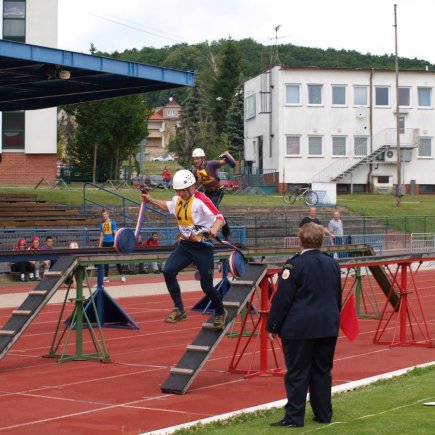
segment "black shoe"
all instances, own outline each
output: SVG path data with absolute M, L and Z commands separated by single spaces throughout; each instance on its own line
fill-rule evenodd
M 281 420 L 270 424 L 271 427 L 286 427 L 290 428 L 297 427 L 303 427 L 292 423 L 291 423 L 284 419 Z
M 319 417 L 314 416 L 313 419 L 314 422 L 316 422 L 324 424 L 328 424 L 331 422 L 329 421 L 323 421 L 318 418 Z

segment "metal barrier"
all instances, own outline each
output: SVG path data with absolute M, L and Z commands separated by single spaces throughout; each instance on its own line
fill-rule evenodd
M 61 229 L 57 228 L 53 229 L 48 228 L 44 229 L 37 228 L 33 229 L 16 229 L 0 230 L 0 251 L 11 251 L 17 244 L 18 239 L 23 238 L 27 240 L 29 246 L 32 238 L 36 236 L 41 239 L 41 246 L 48 235 L 52 236 L 54 243 L 54 247 L 63 248 L 67 248 L 72 240 L 77 242 L 81 248 L 86 248 L 98 246 L 100 234 L 100 227 L 94 228 Z M 159 244 L 162 246 L 170 246 L 175 245 L 179 232 L 177 227 L 148 227 L 142 229 L 140 234 L 143 243 L 149 239 L 154 231 L 159 234 Z M 231 242 L 238 244 L 246 245 L 246 228 L 239 226 L 231 226 L 232 236 Z M 9 265 L 6 263 L 0 263 L 0 273 L 9 272 Z
M 420 252 L 435 252 L 435 233 L 412 233 L 411 236 L 411 253 Z
M 391 254 L 396 253 L 406 253 L 412 250 L 412 240 L 413 234 L 399 233 L 394 234 L 355 234 L 342 236 L 340 242 L 336 245 L 347 244 L 364 244 L 371 245 L 377 255 Z M 299 240 L 297 236 L 283 238 L 283 244 L 284 248 L 293 249 L 299 247 Z M 415 245 L 415 250 L 411 252 L 434 252 L 435 249 L 430 249 L 428 245 L 426 251 L 417 249 L 417 245 Z M 331 246 L 330 237 L 325 237 L 324 242 L 324 246 Z M 432 240 L 434 240 L 434 236 L 432 233 Z

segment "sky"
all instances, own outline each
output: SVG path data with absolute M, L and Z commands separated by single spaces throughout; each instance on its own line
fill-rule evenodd
M 108 53 L 147 46 L 159 48 L 180 43 L 194 44 L 200 42 L 231 38 L 236 40 L 251 38 L 264 45 L 289 44 L 306 47 L 343 49 L 379 55 L 395 53 L 395 24 L 394 4 L 397 4 L 397 28 L 398 56 L 423 59 L 435 65 L 435 0 L 214 0 L 106 0 L 58 0 L 59 25 L 58 30 L 58 48 L 66 50 L 88 53 L 92 42 L 98 50 Z

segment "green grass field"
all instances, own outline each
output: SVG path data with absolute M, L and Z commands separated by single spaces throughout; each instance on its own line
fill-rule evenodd
M 435 197 L 431 195 L 418 195 L 412 196 L 408 195 L 403 197 L 400 207 L 396 207 L 396 200 L 393 195 L 377 194 L 358 194 L 349 195 L 338 195 L 337 206 L 346 208 L 353 212 L 357 212 L 365 216 L 435 216 Z M 39 199 L 62 204 L 67 204 L 79 206 L 83 205 L 83 183 L 70 184 L 70 190 L 62 188 L 52 189 L 42 186 L 36 190 L 32 187 L 0 186 L 0 193 L 30 193 L 37 194 Z M 285 205 L 280 194 L 264 195 L 240 195 L 227 192 L 221 205 L 226 206 L 243 206 L 270 207 L 279 206 L 291 208 L 292 205 Z M 109 205 L 121 204 L 121 200 L 108 194 L 87 186 L 86 191 L 87 197 L 99 203 L 105 203 Z M 134 188 L 121 188 L 114 191 L 139 202 L 140 198 L 138 190 Z M 151 195 L 162 199 L 171 197 L 172 193 L 155 190 Z M 303 206 L 302 201 L 297 201 L 293 206 Z
M 321 424 L 312 421 L 313 415 L 308 403 L 304 428 L 271 428 L 269 423 L 280 420 L 283 416 L 283 411 L 279 409 L 258 412 L 253 414 L 243 414 L 221 422 L 217 422 L 206 425 L 198 425 L 177 431 L 176 434 L 205 434 L 209 435 L 218 434 L 234 435 L 247 434 L 258 434 L 297 433 L 316 433 L 340 435 L 345 434 L 389 435 L 420 434 L 435 434 L 435 406 L 423 406 L 424 402 L 435 402 L 435 367 L 416 369 L 405 375 L 390 380 L 380 381 L 366 387 L 350 392 L 338 394 L 333 397 L 334 416 L 331 425 Z

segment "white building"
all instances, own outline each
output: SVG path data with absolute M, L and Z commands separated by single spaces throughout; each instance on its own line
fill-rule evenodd
M 286 190 L 289 184 L 313 183 L 333 183 L 338 192 L 366 191 L 371 187 L 373 191 L 392 190 L 398 179 L 397 143 L 401 148 L 400 182 L 405 185 L 406 191 L 412 190 L 418 193 L 435 193 L 435 171 L 433 146 L 435 131 L 435 105 L 433 91 L 435 84 L 435 71 L 399 71 L 399 135 L 397 135 L 396 98 L 396 75 L 394 71 L 367 69 L 349 69 L 277 66 L 266 72 L 247 81 L 244 86 L 245 104 L 245 158 L 254 171 L 276 170 L 279 174 L 279 191 Z
M 0 147 L 2 159 L 0 166 L 0 183 L 35 183 L 43 177 L 50 179 L 56 179 L 57 127 L 57 108 L 50 108 L 31 111 L 4 112 L 0 114 L 0 121 L 2 132 Z M 2 18 L 0 26 L 2 39 L 15 41 L 55 48 L 57 44 L 58 0 L 1 0 L 0 5 L 0 10 Z

